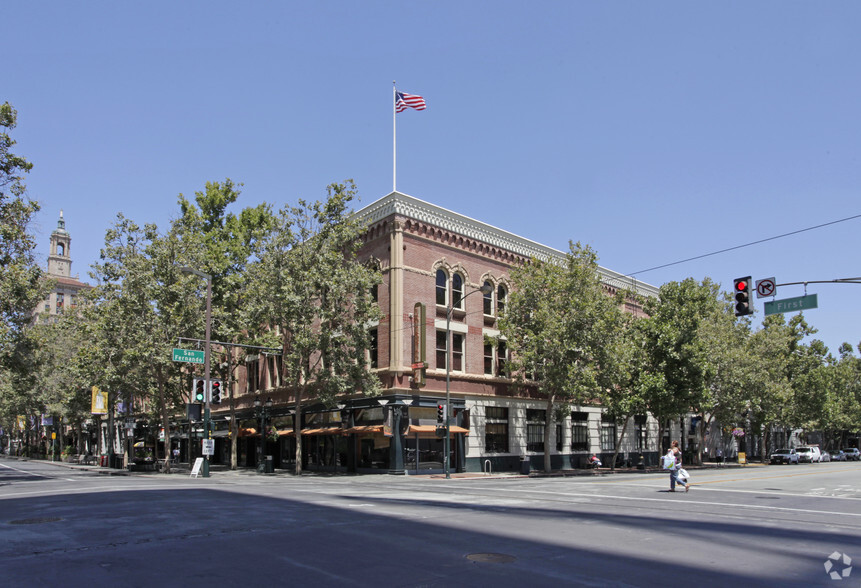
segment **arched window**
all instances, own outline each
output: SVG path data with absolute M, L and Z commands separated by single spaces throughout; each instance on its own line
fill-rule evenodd
M 436 304 L 440 306 L 447 306 L 448 275 L 444 270 L 440 269 L 436 271 Z
M 57 254 L 61 256 L 63 256 L 65 251 L 65 247 L 64 243 L 60 242 L 57 246 Z
M 453 308 L 463 309 L 463 287 L 464 283 L 463 278 L 460 274 L 456 273 L 452 275 L 452 294 Z
M 500 284 L 497 289 L 497 316 L 502 316 L 504 313 L 507 291 L 504 285 Z
M 493 284 L 489 281 L 485 281 L 484 286 L 486 287 L 487 293 L 483 294 L 483 309 L 484 315 L 489 316 L 493 315 Z

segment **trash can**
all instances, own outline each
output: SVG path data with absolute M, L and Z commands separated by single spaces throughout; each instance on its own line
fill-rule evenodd
M 530 475 L 530 461 L 528 456 L 522 456 L 520 463 L 520 473 L 523 475 Z
M 268 474 L 274 473 L 274 463 L 272 454 L 265 457 L 265 467 L 264 472 Z

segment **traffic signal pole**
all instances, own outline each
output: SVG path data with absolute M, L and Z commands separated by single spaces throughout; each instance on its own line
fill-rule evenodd
M 212 287 L 212 276 L 186 266 L 184 266 L 179 269 L 185 273 L 189 273 L 205 279 L 207 283 L 205 326 L 204 373 L 205 384 L 204 387 L 204 439 L 211 439 L 211 412 L 210 408 L 211 382 L 210 353 L 211 331 L 211 309 Z M 209 456 L 208 454 L 204 456 L 202 476 L 207 479 L 210 474 L 210 467 Z
M 211 439 L 211 409 L 210 405 L 211 389 L 210 345 L 211 333 L 211 301 L 212 279 L 210 275 L 205 275 L 207 282 L 207 289 L 205 325 L 204 377 L 206 381 L 205 388 L 204 435 L 205 439 Z M 203 477 L 207 479 L 210 475 L 210 455 L 204 455 L 203 472 Z

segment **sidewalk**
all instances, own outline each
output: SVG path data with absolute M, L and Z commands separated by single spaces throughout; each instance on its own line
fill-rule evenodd
M 451 473 L 451 479 L 469 480 L 474 479 L 511 479 L 584 476 L 599 477 L 621 475 L 666 474 L 665 470 L 656 466 L 643 469 L 631 468 L 619 468 L 615 470 L 608 468 L 558 470 L 548 473 L 532 470 L 529 475 L 516 472 L 493 472 L 488 474 L 480 472 L 471 472 Z M 70 463 L 60 461 L 36 460 L 25 457 L 11 456 L 0 454 L 0 459 L 12 461 L 31 461 L 73 470 L 111 476 L 158 476 L 166 474 L 153 470 L 139 471 L 104 467 L 97 465 L 86 465 Z M 279 477 L 294 477 L 292 470 L 276 470 L 271 474 L 259 474 L 255 468 L 245 467 L 233 470 L 224 465 L 212 464 L 209 471 L 217 476 L 238 477 L 248 476 Z M 701 466 L 685 466 L 689 470 L 722 469 L 750 467 L 760 467 L 768 464 L 752 463 L 741 465 L 734 463 L 721 465 L 709 463 Z M 337 477 L 381 474 L 361 474 L 334 472 L 303 471 L 302 477 Z M 171 465 L 170 476 L 190 476 L 191 465 L 187 463 Z M 446 479 L 443 473 L 411 474 L 405 476 L 414 479 Z

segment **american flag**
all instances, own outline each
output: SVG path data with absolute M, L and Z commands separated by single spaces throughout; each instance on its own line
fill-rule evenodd
M 407 109 L 408 107 L 420 110 L 426 109 L 426 104 L 424 98 L 417 95 L 413 95 L 401 92 L 396 92 L 395 104 L 396 112 L 401 112 Z

